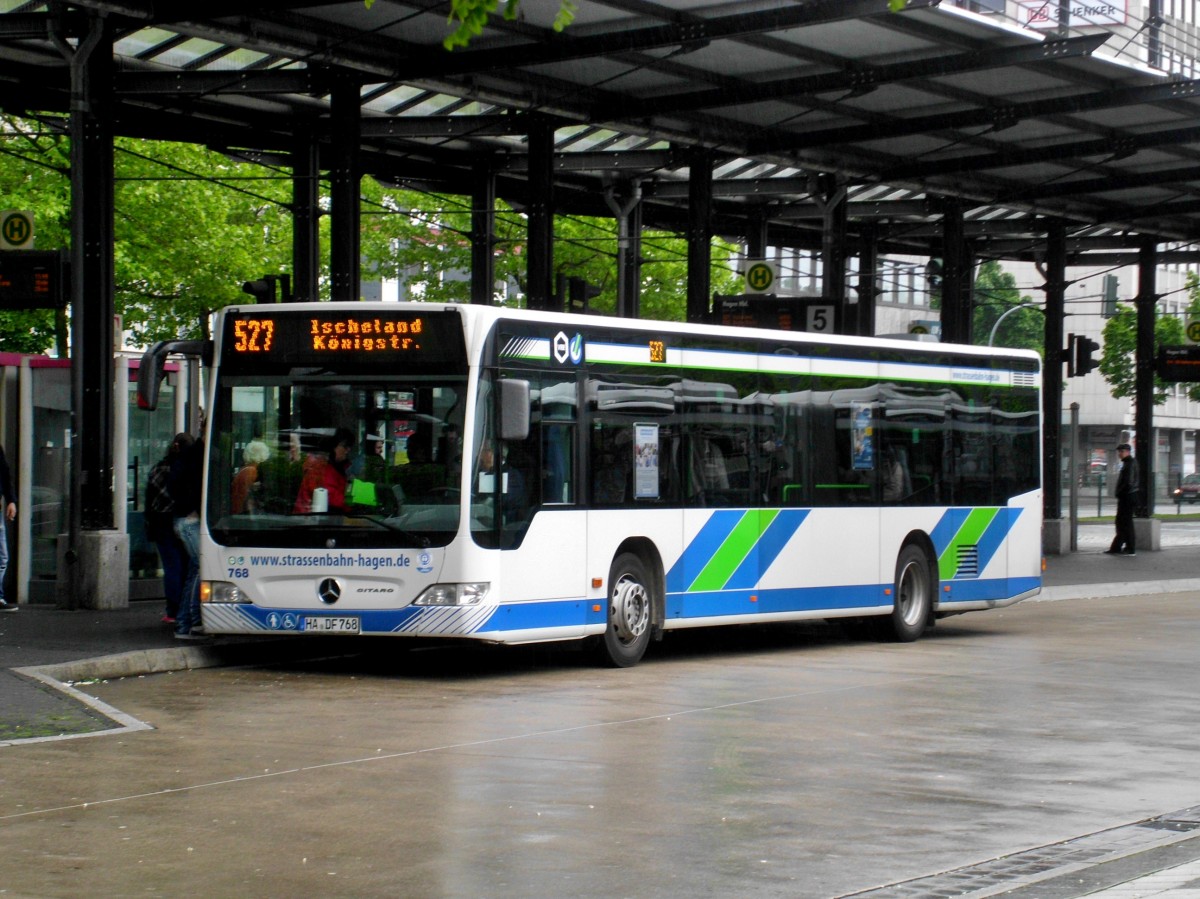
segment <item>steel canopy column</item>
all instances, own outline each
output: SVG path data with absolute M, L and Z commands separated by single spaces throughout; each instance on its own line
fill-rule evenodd
M 531 124 L 528 136 L 529 149 L 528 160 L 529 204 L 527 211 L 528 242 L 526 291 L 528 309 L 547 310 L 553 308 L 555 297 L 553 278 L 554 203 L 553 180 L 553 145 L 555 129 L 549 120 L 535 117 Z
M 113 456 L 114 380 L 113 188 L 112 61 L 112 30 L 106 18 L 89 16 L 87 35 L 75 47 L 52 30 L 52 39 L 71 67 L 70 137 L 72 222 L 71 233 L 71 398 L 72 410 L 70 508 L 68 534 L 59 542 L 57 590 L 59 607 L 101 609 L 128 607 L 128 535 L 114 527 Z M 27 460 L 17 458 L 14 463 L 28 469 Z
M 331 186 L 331 299 L 336 300 L 361 300 L 360 279 L 361 254 L 360 161 L 361 129 L 361 96 L 358 81 L 348 73 L 335 73 L 331 95 L 331 139 L 333 160 L 329 167 Z
M 320 178 L 318 145 L 313 130 L 306 128 L 294 133 L 295 144 L 292 154 L 293 167 L 292 178 L 293 265 L 292 280 L 294 296 L 299 300 L 317 300 L 319 291 L 320 252 L 319 233 L 319 184 Z
M 714 156 L 708 148 L 694 147 L 688 153 L 689 177 L 689 221 L 687 237 L 687 292 L 686 305 L 688 322 L 708 322 L 711 288 L 711 267 L 713 176 Z
M 958 201 L 946 199 L 943 221 L 942 341 L 953 343 L 971 343 L 971 280 L 972 265 L 966 242 L 962 206 Z
M 765 259 L 768 243 L 768 219 L 765 209 L 759 208 L 750 219 L 748 224 L 747 245 L 747 259 Z
M 1139 292 L 1135 302 L 1137 315 L 1136 340 L 1135 456 L 1139 477 L 1139 490 L 1135 511 L 1136 518 L 1147 518 L 1153 514 L 1154 500 L 1153 478 L 1156 449 L 1154 437 L 1153 409 L 1154 403 L 1154 332 L 1157 300 L 1156 281 L 1157 246 L 1153 239 L 1147 238 L 1140 244 L 1138 257 L 1139 277 Z
M 854 319 L 846 329 L 846 333 L 851 333 L 860 336 L 873 336 L 875 332 L 875 311 L 876 301 L 879 294 L 878 249 L 878 229 L 874 223 L 864 223 L 860 232 L 859 277 L 857 289 L 858 299 L 857 303 L 847 308 L 855 312 Z
M 471 279 L 470 284 L 471 302 L 478 304 L 492 304 L 495 278 L 494 257 L 493 253 L 496 191 L 496 177 L 494 171 L 488 169 L 479 173 L 473 188 L 471 227 Z
M 822 174 L 815 176 L 814 194 L 823 217 L 822 238 L 822 298 L 832 304 L 836 310 L 838 325 L 838 333 L 855 333 L 847 303 L 846 275 L 847 191 L 845 182 L 830 175 Z
M 616 313 L 618 317 L 635 318 L 639 316 L 640 287 L 638 274 L 640 269 L 641 185 L 636 179 L 627 185 L 627 190 L 619 192 L 614 185 L 607 185 L 604 196 L 606 203 L 616 219 L 618 231 L 617 246 L 617 286 Z
M 1065 293 L 1066 229 L 1062 222 L 1050 224 L 1047 238 L 1046 277 L 1044 288 L 1046 299 L 1043 387 L 1043 498 L 1044 520 L 1061 520 L 1061 408 L 1062 402 Z
M 108 98 L 112 95 L 112 36 L 107 20 L 94 17 L 89 21 L 89 32 L 71 62 L 73 85 L 71 128 L 72 214 L 75 226 L 72 242 L 72 374 L 81 381 L 75 395 L 77 439 L 73 444 L 80 458 L 79 480 L 81 524 L 84 529 L 113 528 L 112 457 L 112 402 L 114 329 L 113 238 L 113 134 Z
M 631 318 L 640 318 L 640 304 L 642 257 L 642 227 L 643 205 L 639 201 L 631 209 L 627 218 L 627 227 L 626 246 L 623 258 L 622 285 L 623 292 L 622 301 L 618 314 Z

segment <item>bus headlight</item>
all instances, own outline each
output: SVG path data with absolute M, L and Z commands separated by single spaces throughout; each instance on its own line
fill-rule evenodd
M 414 605 L 423 606 L 454 606 L 478 604 L 486 597 L 491 584 L 487 582 L 477 582 L 475 583 L 446 583 L 433 585 L 428 588 L 414 601 Z
M 236 584 L 228 582 L 216 581 L 200 581 L 200 602 L 205 603 L 250 603 L 250 600 Z

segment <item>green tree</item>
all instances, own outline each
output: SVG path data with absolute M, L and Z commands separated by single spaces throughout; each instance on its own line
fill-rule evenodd
M 364 178 L 364 221 L 362 242 L 364 269 L 380 277 L 400 278 L 405 284 L 406 298 L 436 300 L 440 302 L 466 302 L 470 300 L 471 219 L 470 198 L 393 189 Z M 578 277 L 601 290 L 588 304 L 593 311 L 611 314 L 616 310 L 617 278 L 617 226 L 613 219 L 581 216 L 556 216 L 554 224 L 554 279 Z M 641 316 L 658 320 L 683 320 L 686 316 L 686 240 L 678 234 L 646 231 L 642 237 Z M 506 297 L 498 288 L 493 299 L 523 306 L 527 290 L 527 222 L 525 216 L 501 201 L 497 206 L 493 253 L 497 284 L 516 285 L 516 296 Z M 722 293 L 737 292 L 737 275 L 730 264 L 736 246 L 718 240 L 713 249 L 712 291 Z
M 1000 321 L 993 342 L 995 346 L 1030 349 L 1042 354 L 1044 350 L 1045 317 L 1040 308 L 1033 306 L 1021 309 L 1022 304 L 1032 303 L 1031 297 L 1020 294 L 1014 275 L 1004 271 L 997 261 L 990 260 L 981 264 L 977 272 L 973 289 L 972 343 L 986 345 L 993 328 Z
M 239 288 L 244 280 L 288 272 L 291 263 L 290 172 L 238 162 L 195 145 L 120 139 L 116 144 L 114 209 L 115 305 L 134 341 L 143 345 L 159 339 L 206 336 L 210 313 L 224 305 L 249 301 Z M 401 190 L 363 178 L 361 240 L 364 277 L 401 278 L 408 298 L 461 302 L 470 300 L 471 232 L 470 197 Z M 70 235 L 69 144 L 59 119 L 42 123 L 0 118 L 6 164 L 0 168 L 0 187 L 9 206 L 34 210 L 39 249 L 67 248 Z M 558 216 L 555 221 L 554 273 L 579 277 L 602 290 L 590 305 L 599 313 L 616 311 L 617 223 L 605 217 Z M 645 232 L 642 243 L 641 313 L 644 318 L 682 320 L 686 317 L 687 250 L 685 238 L 673 233 Z M 524 306 L 528 223 L 524 215 L 501 202 L 497 206 L 494 252 L 497 283 L 517 286 L 512 297 L 497 289 L 495 299 Z M 53 312 L 0 312 L 0 350 L 42 353 L 54 343 Z M 730 262 L 736 247 L 716 240 L 713 253 L 712 291 L 738 293 L 738 278 Z M 328 258 L 327 219 L 322 219 L 322 259 Z
M 0 115 L 0 152 L 4 158 L 0 171 L 0 191 L 5 208 L 33 211 L 34 215 L 36 247 L 41 250 L 65 249 L 69 243 L 71 204 L 69 185 L 69 143 L 52 121 L 46 123 Z M 42 353 L 55 344 L 55 313 L 51 310 L 22 310 L 18 311 L 0 311 L 0 350 L 23 353 Z
M 219 154 L 188 144 L 140 141 L 120 138 L 114 144 L 114 306 L 136 342 L 204 335 L 210 313 L 224 305 L 245 300 L 239 285 L 250 277 L 286 271 L 291 258 L 290 174 L 232 161 Z M 0 151 L 7 157 L 0 169 L 0 191 L 9 207 L 33 210 L 38 249 L 69 248 L 71 207 L 69 140 L 63 135 L 63 122 L 50 119 L 42 122 L 4 117 L 0 119 Z M 42 353 L 54 344 L 54 313 L 50 311 L 0 312 L 0 350 Z
M 1103 349 L 1098 368 L 1110 387 L 1113 398 L 1133 398 L 1136 394 L 1137 311 L 1133 305 L 1118 303 L 1116 314 L 1106 322 L 1103 332 Z M 1178 317 L 1161 313 L 1156 306 L 1154 332 L 1154 352 L 1164 345 L 1178 345 L 1185 343 L 1184 324 Z M 1193 272 L 1188 272 L 1186 284 L 1189 297 L 1187 312 L 1188 316 L 1200 316 L 1200 278 Z M 1170 382 L 1164 382 L 1156 374 L 1154 380 L 1154 401 L 1156 405 L 1164 402 L 1170 390 Z M 1187 397 L 1193 401 L 1200 402 L 1200 383 L 1188 388 Z
M 227 304 L 247 301 L 240 287 L 246 279 L 289 271 L 291 258 L 290 175 L 238 162 L 191 144 L 121 141 L 117 143 L 114 209 L 116 305 L 135 341 L 145 343 L 165 338 L 206 336 L 210 314 Z

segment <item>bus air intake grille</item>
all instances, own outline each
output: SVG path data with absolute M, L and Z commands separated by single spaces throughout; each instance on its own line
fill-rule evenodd
M 977 577 L 979 573 L 979 552 L 977 544 L 968 546 L 958 546 L 957 551 L 957 564 L 956 577 Z
M 1039 386 L 1037 373 L 1033 372 L 1021 372 L 1020 371 L 1012 373 L 1012 382 L 1014 387 L 1035 388 Z

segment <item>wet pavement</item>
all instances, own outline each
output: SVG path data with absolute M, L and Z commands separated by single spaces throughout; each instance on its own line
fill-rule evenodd
M 111 725 L 105 714 L 81 704 L 79 696 L 65 693 L 61 684 L 162 672 L 281 661 L 328 654 L 341 644 L 332 638 L 312 641 L 289 638 L 222 638 L 201 646 L 176 642 L 171 626 L 161 622 L 162 608 L 158 601 L 140 601 L 121 611 L 62 611 L 49 605 L 26 606 L 14 613 L 0 614 L 0 748 L 8 741 L 106 729 Z M 1112 533 L 1112 524 L 1081 525 L 1077 553 L 1048 557 L 1040 601 L 1164 593 L 1200 589 L 1200 523 L 1164 520 L 1161 552 L 1143 552 L 1134 557 L 1104 555 Z
M 947 619 L 917 645 L 897 646 L 849 642 L 832 628 L 792 626 L 672 635 L 635 670 L 601 673 L 561 652 L 490 650 L 354 656 L 345 642 L 278 639 L 186 645 L 175 642 L 156 602 L 116 612 L 68 612 L 33 607 L 0 618 L 0 722 L 10 727 L 35 711 L 82 715 L 109 737 L 13 741 L 0 750 L 0 896 L 108 895 L 595 896 L 977 897 L 1189 896 L 1200 848 L 1195 645 L 1200 637 L 1200 545 L 1176 544 L 1131 558 L 1105 556 L 1110 526 L 1081 533 L 1081 553 L 1049 558 L 1041 600 L 1008 609 Z

